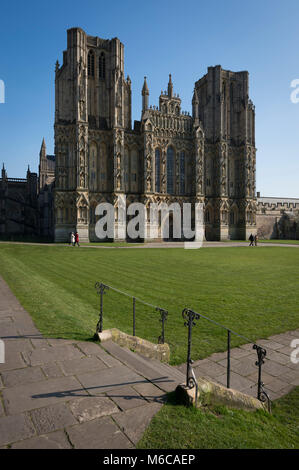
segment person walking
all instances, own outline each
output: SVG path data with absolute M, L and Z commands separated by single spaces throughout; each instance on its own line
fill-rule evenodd
M 80 246 L 79 241 L 79 236 L 77 231 L 75 234 L 75 246 L 77 243 L 78 248 Z
M 71 242 L 72 246 L 75 246 L 75 235 L 73 231 L 71 234 Z
M 254 237 L 255 246 L 257 246 L 258 238 L 257 233 Z
M 254 243 L 254 238 L 252 234 L 252 232 L 249 237 L 250 245 L 248 246 L 254 246 L 253 241 Z

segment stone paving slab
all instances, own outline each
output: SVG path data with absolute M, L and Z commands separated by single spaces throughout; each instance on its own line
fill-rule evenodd
M 289 384 L 295 385 L 299 385 L 299 375 L 297 370 L 289 370 L 289 371 L 280 376 L 280 378 Z
M 57 431 L 49 434 L 31 438 L 32 439 L 26 439 L 22 441 L 12 444 L 11 448 L 14 449 L 68 449 L 72 448 L 70 443 L 65 432 L 63 431 Z
M 132 448 L 133 444 L 124 434 L 110 417 L 103 417 L 105 418 L 96 419 L 74 426 L 67 428 L 66 431 L 73 446 L 77 449 L 121 449 Z
M 217 363 L 213 363 L 212 361 L 207 360 L 203 360 L 195 369 L 194 367 L 195 375 L 198 376 L 204 376 L 207 374 L 211 377 L 216 379 L 218 377 L 226 373 L 226 361 L 224 366 L 222 365 L 222 361 Z
M 231 370 L 236 373 L 244 377 L 246 377 L 256 372 L 257 368 L 254 361 L 247 356 L 248 357 L 242 357 L 238 360 L 239 359 L 232 359 L 231 362 Z
M 177 385 L 183 382 L 184 377 L 176 368 L 172 368 L 168 365 L 159 362 L 136 354 L 126 348 L 122 348 L 112 341 L 108 341 L 103 344 L 105 344 L 105 348 L 112 354 L 116 355 L 126 364 L 158 387 L 165 392 L 173 391 Z
M 35 409 L 41 407 L 54 404 L 60 401 L 65 401 L 69 400 L 73 397 L 87 396 L 86 391 L 75 377 L 63 377 L 61 378 L 51 379 L 42 381 L 9 388 L 4 388 L 2 392 L 5 406 L 7 409 L 9 414 L 16 414 L 21 412 Z
M 155 402 L 162 403 L 166 401 L 167 395 L 164 393 L 157 387 L 153 384 L 149 382 L 143 382 L 145 383 L 133 384 L 132 386 L 138 393 L 148 401 L 151 402 Z
M 245 391 L 244 390 L 255 386 L 255 382 L 252 381 L 247 378 L 240 375 L 232 371 L 230 375 L 230 384 L 231 388 L 241 391 Z M 227 382 L 227 374 L 225 374 L 219 377 L 218 377 L 214 380 L 222 385 L 226 386 Z
M 279 352 L 281 354 L 283 354 L 287 356 L 288 356 L 289 359 L 291 352 L 295 349 L 293 348 L 285 345 L 283 348 L 280 348 L 276 351 Z M 299 334 L 298 337 L 299 339 Z
M 126 387 L 116 388 L 107 392 L 107 396 L 116 403 L 117 406 L 122 410 L 127 410 L 132 408 L 136 408 L 140 406 L 143 406 L 146 402 L 145 398 L 141 396 L 138 392 L 131 387 L 125 386 Z
M 30 340 L 25 338 L 24 339 L 20 338 L 17 339 L 13 339 L 9 340 L 10 341 L 5 340 L 5 349 L 6 353 L 8 356 L 13 352 L 26 352 L 34 350 L 32 344 Z
M 75 399 L 68 403 L 71 410 L 73 414 L 80 423 L 116 413 L 118 413 L 119 409 L 112 400 L 106 397 L 85 397 L 81 398 Z
M 94 371 L 98 371 L 101 369 L 106 369 L 107 365 L 102 361 L 98 358 L 94 356 L 89 357 L 84 357 L 80 359 L 76 359 L 66 360 L 62 362 L 58 362 L 59 366 L 63 372 L 65 376 L 71 375 L 75 375 L 83 373 L 87 370 L 91 372 Z
M 32 421 L 36 430 L 37 434 L 47 434 L 53 431 L 55 431 L 77 423 L 77 421 L 66 404 L 64 403 L 60 403 L 46 407 L 33 410 L 29 413 Z
M 28 438 L 34 435 L 35 431 L 33 426 L 28 416 L 24 414 L 20 414 L 13 416 L 7 416 L 1 417 L 0 422 L 0 445 L 6 445 L 11 443 L 17 441 Z
M 1 373 L 5 371 L 14 369 L 23 368 L 27 365 L 26 364 L 20 352 L 16 351 L 12 351 L 8 354 L 5 353 L 5 363 L 0 363 L 0 373 Z M 5 345 L 6 347 L 6 343 L 5 341 Z
M 278 335 L 277 335 L 270 337 L 271 341 L 277 342 L 277 343 L 281 344 L 280 348 L 276 348 L 278 349 L 280 349 L 284 346 L 286 346 L 290 347 L 290 344 L 294 337 L 288 334 L 280 334 Z M 299 339 L 299 334 L 298 337 Z
M 108 368 L 101 371 L 101 374 L 92 373 L 94 372 L 77 375 L 78 379 L 83 386 L 88 392 L 92 396 L 102 394 L 117 388 L 120 388 L 120 386 L 131 385 L 144 382 L 145 380 L 142 376 L 133 371 L 125 365 L 123 365 L 110 368 Z
M 163 404 L 153 403 L 152 404 L 148 404 L 138 409 L 133 409 L 128 411 L 124 413 L 120 413 L 113 415 L 113 419 L 116 421 L 120 428 L 128 437 L 132 442 L 136 445 L 142 436 L 154 415 L 161 409 L 162 405 Z
M 288 365 L 290 362 L 290 355 L 287 355 L 283 353 L 276 351 L 271 351 L 270 355 L 271 361 L 277 362 L 278 364 L 285 365 L 289 366 Z
M 11 339 L 15 339 L 19 337 L 20 336 L 15 324 L 11 322 L 4 322 L 1 326 L 0 334 L 0 338 L 6 341 L 10 340 Z
M 57 363 L 48 363 L 41 366 L 42 369 L 47 378 L 55 378 L 64 376 L 64 375 L 61 369 Z
M 44 380 L 45 376 L 40 367 L 26 367 L 21 369 L 16 369 L 2 372 L 2 379 L 5 387 L 13 387 L 20 384 L 20 385 L 33 382 L 38 382 Z
M 286 382 L 278 378 L 274 378 L 272 381 L 267 384 L 267 390 L 269 390 L 272 392 L 278 392 L 282 390 L 286 387 Z
M 44 364 L 61 360 L 62 357 L 64 360 L 79 359 L 85 356 L 78 348 L 71 344 L 62 344 L 61 346 L 51 347 L 51 346 L 35 349 L 32 351 L 24 353 L 24 357 L 27 363 L 33 366 Z

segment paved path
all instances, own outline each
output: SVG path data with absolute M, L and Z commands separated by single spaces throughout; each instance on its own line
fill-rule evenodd
M 44 338 L 37 329 L 28 313 L 24 309 L 0 276 L 0 336 L 5 342 L 5 363 L 0 364 L 0 448 L 134 448 L 154 415 L 164 403 L 166 392 L 174 390 L 177 384 L 185 382 L 185 365 L 176 368 L 140 356 L 111 342 L 104 343 L 104 347 L 92 342 L 87 342 Z M 295 385 L 299 385 L 299 366 L 290 362 L 290 342 L 295 338 L 299 338 L 299 330 L 274 336 L 258 343 L 267 348 L 269 359 L 263 367 L 263 378 L 272 400 L 290 391 Z M 231 351 L 231 386 L 252 395 L 256 394 L 257 369 L 255 365 L 256 355 L 251 345 L 244 345 Z M 207 377 L 224 385 L 226 380 L 226 353 L 217 353 L 194 364 L 196 374 Z
M 264 365 L 262 367 L 262 380 L 265 386 L 265 389 L 272 401 L 290 392 L 295 386 L 299 386 L 299 363 L 295 364 L 291 361 L 290 354 L 294 349 L 290 345 L 294 339 L 298 339 L 298 348 L 299 344 L 299 328 L 297 330 L 271 336 L 267 339 L 258 340 L 256 343 L 265 348 L 267 352 Z M 242 345 L 239 347 L 231 349 L 231 377 L 230 386 L 233 388 L 255 397 L 257 396 L 257 390 L 258 368 L 255 364 L 257 359 L 257 355 L 252 343 Z M 201 376 L 226 386 L 227 376 L 227 352 L 215 353 L 208 357 L 202 360 L 195 361 L 193 365 L 194 371 L 197 377 Z M 185 374 L 187 365 L 183 364 L 176 368 Z
M 24 310 L 0 276 L 0 334 L 5 344 L 5 363 L 0 364 L 0 447 L 28 448 L 131 448 L 135 446 L 155 413 L 159 410 L 165 400 L 165 392 L 175 389 L 176 385 L 184 380 L 183 375 L 173 367 L 144 359 L 131 352 L 109 342 L 105 343 L 105 350 L 96 343 L 44 338 L 37 329 L 28 313 Z

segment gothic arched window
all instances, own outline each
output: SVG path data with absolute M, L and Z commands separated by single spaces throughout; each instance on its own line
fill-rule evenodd
M 156 192 L 160 192 L 161 191 L 160 184 L 160 157 L 161 159 L 160 149 L 156 149 L 155 154 L 155 190 Z
M 210 211 L 208 207 L 205 212 L 205 221 L 206 223 L 210 223 Z
M 235 224 L 235 212 L 236 211 L 232 210 L 230 212 L 230 223 L 231 225 Z
M 105 70 L 106 66 L 105 62 L 105 54 L 102 52 L 99 57 L 99 78 L 101 79 L 105 79 Z
M 97 186 L 96 178 L 97 170 L 97 147 L 95 143 L 91 143 L 89 150 L 89 189 L 92 190 L 96 190 Z
M 167 152 L 167 191 L 170 195 L 174 193 L 174 150 L 172 147 L 168 147 Z
M 182 196 L 185 192 L 185 152 L 183 151 L 181 152 L 180 153 L 180 162 L 179 160 L 180 168 L 180 193 Z
M 94 55 L 93 51 L 90 50 L 88 53 L 88 76 L 94 76 Z

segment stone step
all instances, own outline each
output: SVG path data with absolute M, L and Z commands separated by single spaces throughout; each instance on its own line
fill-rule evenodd
M 112 341 L 108 341 L 101 344 L 104 349 L 119 360 L 153 383 L 162 390 L 168 392 L 173 391 L 177 385 L 183 383 L 185 379 L 184 375 L 179 371 L 168 365 L 155 360 L 149 359 L 131 351 L 127 348 L 121 347 Z
M 166 374 L 170 374 L 171 376 L 176 378 L 180 383 L 184 382 L 186 378 L 186 374 L 184 373 L 176 367 L 174 366 L 170 366 L 169 364 L 160 362 L 155 359 L 150 359 L 150 358 L 139 355 L 140 356 L 141 356 L 145 363 L 150 363 L 153 367 L 158 368 L 160 372 L 164 372 Z

